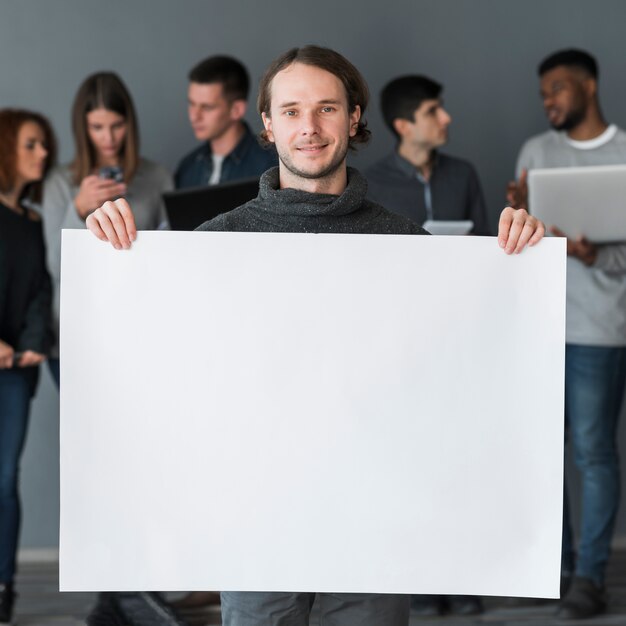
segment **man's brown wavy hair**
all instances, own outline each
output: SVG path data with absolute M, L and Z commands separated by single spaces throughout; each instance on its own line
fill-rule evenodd
M 257 103 L 258 112 L 270 117 L 272 81 L 277 74 L 294 63 L 300 63 L 316 67 L 325 70 L 337 77 L 345 87 L 350 112 L 354 112 L 356 105 L 360 107 L 361 115 L 355 136 L 349 138 L 349 148 L 355 150 L 358 144 L 363 144 L 369 141 L 371 133 L 367 128 L 367 123 L 363 117 L 369 100 L 369 90 L 366 82 L 361 74 L 354 65 L 338 52 L 328 48 L 312 45 L 308 45 L 300 48 L 292 48 L 275 59 L 266 71 L 260 82 Z M 259 135 L 264 143 L 270 143 L 265 130 Z

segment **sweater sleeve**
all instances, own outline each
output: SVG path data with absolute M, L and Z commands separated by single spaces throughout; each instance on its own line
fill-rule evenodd
M 4 317 L 8 301 L 8 286 L 9 278 L 5 269 L 8 266 L 7 255 L 4 243 L 0 237 L 0 329 L 4 326 Z M 4 339 L 0 331 L 0 340 L 4 340 Z
M 617 274 L 626 273 L 626 243 L 621 243 L 617 244 L 608 244 L 598 246 L 598 252 L 596 260 L 592 267 L 595 269 L 599 269 L 611 274 Z
M 46 269 L 42 253 L 42 262 L 40 266 L 39 279 L 33 286 L 30 300 L 25 310 L 23 326 L 16 346 L 16 351 L 20 352 L 31 350 L 43 354 L 47 354 L 50 347 L 51 337 L 51 313 L 52 287 L 50 277 Z M 41 246 L 43 247 L 43 242 L 41 238 Z
M 72 229 L 81 229 L 85 227 L 84 221 L 80 218 L 74 205 L 74 192 L 68 181 L 61 170 L 56 170 L 45 180 L 44 187 L 42 209 L 48 268 L 55 282 L 59 282 L 60 276 L 61 242 L 61 230 L 65 228 Z
M 160 188 L 159 220 L 159 229 L 169 229 L 169 223 L 162 194 L 174 190 L 174 181 L 169 171 L 163 169 L 162 178 Z

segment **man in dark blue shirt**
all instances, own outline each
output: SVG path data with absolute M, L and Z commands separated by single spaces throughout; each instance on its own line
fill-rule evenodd
M 175 175 L 176 188 L 195 187 L 260 176 L 266 170 L 278 164 L 275 148 L 262 148 L 244 120 L 249 89 L 249 76 L 244 66 L 234 58 L 223 56 L 213 56 L 202 61 L 189 72 L 188 108 L 189 119 L 196 138 L 204 143 L 181 160 Z
M 399 141 L 394 151 L 364 172 L 368 181 L 370 197 L 392 211 L 410 218 L 421 225 L 428 220 L 473 220 L 472 234 L 482 235 L 490 234 L 484 198 L 476 171 L 470 162 L 441 153 L 437 150 L 447 142 L 451 117 L 444 108 L 440 96 L 443 86 L 426 77 L 410 75 L 397 78 L 387 84 L 381 94 L 381 105 L 383 116 L 387 125 Z

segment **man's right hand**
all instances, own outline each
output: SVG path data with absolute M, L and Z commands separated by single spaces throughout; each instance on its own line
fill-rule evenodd
M 13 348 L 8 344 L 0 340 L 0 369 L 9 369 L 13 366 L 14 352 Z
M 126 193 L 126 185 L 110 179 L 105 179 L 101 178 L 96 175 L 91 175 L 84 178 L 81 183 L 77 196 L 75 198 L 74 203 L 79 216 L 84 219 L 95 209 L 108 200 L 112 200 Z
M 110 242 L 116 249 L 126 249 L 130 248 L 131 242 L 135 241 L 137 232 L 134 217 L 129 204 L 125 199 L 118 199 L 118 200 L 106 202 L 89 216 L 86 221 L 86 225 L 89 230 L 101 240 Z
M 528 209 L 528 199 L 527 170 L 523 169 L 518 181 L 512 181 L 507 184 L 507 203 L 515 209 Z

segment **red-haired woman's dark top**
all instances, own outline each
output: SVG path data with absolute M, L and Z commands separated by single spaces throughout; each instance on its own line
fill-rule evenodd
M 48 352 L 50 340 L 51 281 L 46 269 L 45 252 L 41 222 L 32 218 L 28 211 L 17 212 L 0 203 L 0 339 L 12 346 L 15 351 L 19 353 L 29 350 L 44 354 Z M 34 394 L 38 376 L 38 367 L 28 367 L 21 370 L 28 379 Z

